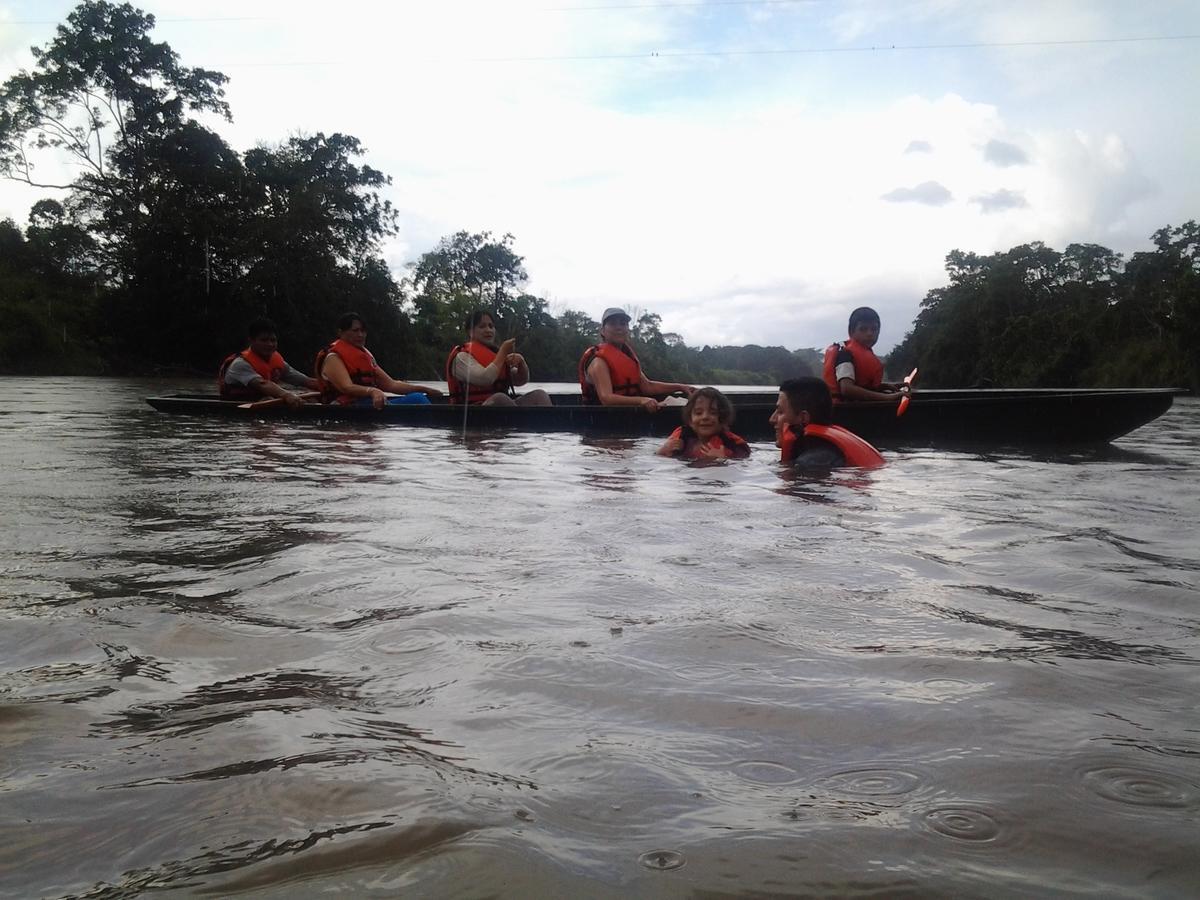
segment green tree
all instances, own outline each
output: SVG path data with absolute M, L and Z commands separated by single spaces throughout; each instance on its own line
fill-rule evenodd
M 37 65 L 32 73 L 23 70 L 0 86 L 0 174 L 33 186 L 71 191 L 92 197 L 92 211 L 102 216 L 115 205 L 142 212 L 121 229 L 116 222 L 105 222 L 114 237 L 128 237 L 131 227 L 155 221 L 157 209 L 153 196 L 153 184 L 137 177 L 154 173 L 158 143 L 190 121 L 188 113 L 210 112 L 229 119 L 229 108 L 223 98 L 224 74 L 181 66 L 170 46 L 149 39 L 155 18 L 128 5 L 89 0 L 75 8 L 47 48 L 31 48 Z M 39 164 L 49 154 L 81 172 L 69 183 L 40 181 Z
M 391 181 L 379 170 L 354 162 L 365 153 L 358 139 L 346 134 L 294 136 L 277 147 L 258 147 L 245 153 L 245 184 L 242 190 L 243 221 L 235 234 L 237 271 L 230 274 L 239 307 L 247 313 L 264 313 L 272 317 L 295 345 L 310 353 L 332 339 L 335 319 L 351 309 L 367 317 L 381 362 L 389 368 L 383 338 L 393 338 L 411 350 L 410 324 L 401 311 L 402 292 L 379 256 L 381 242 L 396 231 L 396 212 L 379 194 Z M 394 361 L 388 371 L 400 372 Z
M 554 327 L 545 302 L 520 290 L 527 278 L 522 259 L 513 249 L 514 237 L 509 233 L 496 241 L 489 231 L 474 233 L 460 231 L 440 240 L 437 246 L 410 265 L 411 303 L 420 342 L 433 349 L 431 355 L 444 357 L 453 346 L 464 339 L 467 315 L 475 309 L 488 309 L 495 315 L 501 335 L 522 337 L 532 330 Z
M 1095 244 L 1071 244 L 1062 254 L 1035 242 L 984 257 L 956 250 L 947 255 L 948 285 L 931 290 L 923 300 L 914 327 L 888 358 L 893 375 L 919 365 L 924 386 L 1068 387 L 1090 385 L 1195 385 L 1200 379 L 1195 348 L 1200 336 L 1200 269 L 1197 259 L 1200 229 L 1190 221 L 1177 228 L 1164 228 L 1154 234 L 1155 250 L 1136 254 L 1124 265 L 1120 255 Z
M 223 96 L 224 74 L 182 66 L 169 45 L 151 40 L 154 17 L 129 6 L 89 0 L 75 9 L 47 47 L 34 49 L 36 68 L 13 76 L 0 89 L 0 173 L 28 184 L 67 191 L 65 203 L 35 211 L 28 238 L 34 255 L 79 274 L 89 266 L 102 291 L 103 318 L 115 339 L 108 350 L 119 366 L 144 369 L 149 362 L 174 362 L 207 369 L 240 341 L 245 320 L 259 313 L 274 315 L 307 352 L 331 337 L 335 318 L 353 304 L 372 312 L 372 330 L 403 338 L 407 322 L 400 310 L 401 291 L 377 255 L 381 239 L 395 231 L 395 212 L 379 191 L 390 182 L 382 173 L 355 161 L 363 152 L 356 138 L 345 135 L 294 137 L 275 148 L 260 147 L 242 157 L 196 118 L 202 113 L 231 117 Z M 80 172 L 71 182 L 54 184 L 38 179 L 39 163 L 56 155 Z

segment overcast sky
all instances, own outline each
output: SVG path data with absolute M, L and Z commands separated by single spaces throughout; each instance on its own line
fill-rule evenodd
M 367 162 L 394 178 L 387 195 L 400 212 L 398 236 L 383 249 L 395 273 L 454 230 L 512 232 L 530 275 L 529 290 L 550 300 L 553 312 L 578 308 L 596 317 L 610 304 L 655 312 L 690 344 L 745 343 L 822 346 L 843 336 L 850 308 L 872 304 L 883 316 L 882 351 L 904 337 L 927 290 L 944 283 L 943 257 L 953 248 L 987 253 L 1036 239 L 1060 250 L 1071 242 L 1095 242 L 1126 253 L 1149 247 L 1153 230 L 1200 217 L 1200 2 L 896 0 L 711 0 L 402 0 L 389 4 L 287 0 L 135 3 L 158 18 L 155 38 L 169 42 L 184 63 L 227 73 L 234 122 L 218 129 L 239 151 L 301 132 L 348 132 L 364 141 Z M 32 63 L 27 47 L 46 44 L 75 4 L 56 0 L 0 1 L 0 79 Z M 23 225 L 38 191 L 0 183 L 0 213 Z

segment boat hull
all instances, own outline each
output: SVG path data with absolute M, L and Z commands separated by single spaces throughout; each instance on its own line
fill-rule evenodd
M 1115 389 L 1031 390 L 932 390 L 915 393 L 905 415 L 897 417 L 895 403 L 836 403 L 833 420 L 880 447 L 979 444 L 1014 446 L 1030 444 L 1081 444 L 1111 441 L 1161 416 L 1171 407 L 1176 389 Z M 577 395 L 555 395 L 552 407 L 459 406 L 437 401 L 428 405 L 392 405 L 379 410 L 367 407 L 309 404 L 295 411 L 282 404 L 249 410 L 211 396 L 181 394 L 147 398 L 147 402 L 161 412 L 249 419 L 271 418 L 406 425 L 421 427 L 516 430 L 538 432 L 572 431 L 634 437 L 669 435 L 680 423 L 679 407 L 665 407 L 652 414 L 637 407 L 582 406 Z M 729 393 L 737 412 L 734 430 L 750 441 L 769 440 L 775 436 L 769 421 L 778 392 Z

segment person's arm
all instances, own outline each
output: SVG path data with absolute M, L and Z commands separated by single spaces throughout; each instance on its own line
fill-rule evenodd
M 416 392 L 422 392 L 432 396 L 439 397 L 443 395 L 439 389 L 410 383 L 394 379 L 376 364 L 374 372 L 377 384 L 382 386 L 386 391 L 397 394 L 406 394 Z
M 294 392 L 288 390 L 273 382 L 260 378 L 256 378 L 252 385 L 266 396 L 281 399 L 291 408 L 296 409 L 304 406 L 305 400 Z
M 591 382 L 602 405 L 613 405 L 640 406 L 650 412 L 658 410 L 658 403 L 653 397 L 645 396 L 628 396 L 617 394 L 613 391 L 610 371 L 603 359 L 596 357 L 589 363 L 586 373 Z
M 856 381 L 856 374 L 853 353 L 843 344 L 836 355 L 834 375 L 838 386 L 838 393 L 841 399 L 850 400 L 882 400 L 894 402 L 898 401 L 900 395 L 886 391 L 886 385 L 884 390 L 874 390 L 858 385 Z
M 288 383 L 298 386 L 305 387 L 313 391 L 319 391 L 320 387 L 319 382 L 314 378 L 308 376 L 291 366 L 285 362 L 285 366 L 282 379 Z
M 502 361 L 499 356 L 486 367 L 481 365 L 469 352 L 464 351 L 457 354 L 453 362 L 453 374 L 458 381 L 480 387 L 490 387 L 500 377 Z
M 899 392 L 887 392 L 873 390 L 859 386 L 850 378 L 842 378 L 838 380 L 839 393 L 842 399 L 851 400 L 880 400 L 892 402 L 898 402 L 903 393 Z
M 275 383 L 261 377 L 248 362 L 239 357 L 231 363 L 226 373 L 225 379 L 226 383 L 240 385 L 257 391 L 265 397 L 281 399 L 291 407 L 296 408 L 302 406 L 304 401 L 295 394 Z
M 651 395 L 668 395 L 680 391 L 690 397 L 697 389 L 692 385 L 654 381 L 649 380 L 642 372 L 641 377 L 640 388 L 643 393 Z
M 327 353 L 322 367 L 321 376 L 335 387 L 339 393 L 351 396 L 370 398 L 374 407 L 378 409 L 383 407 L 386 401 L 386 394 L 377 387 L 358 385 L 352 381 L 344 364 L 336 353 Z

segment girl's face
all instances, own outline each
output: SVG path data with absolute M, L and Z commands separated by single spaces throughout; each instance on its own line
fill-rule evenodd
M 700 439 L 706 440 L 720 433 L 724 427 L 720 419 L 717 405 L 710 397 L 702 396 L 696 399 L 691 411 L 689 424 Z
M 495 345 L 495 335 L 496 331 L 494 321 L 490 315 L 484 315 L 472 328 L 470 334 L 471 340 L 489 345 Z

